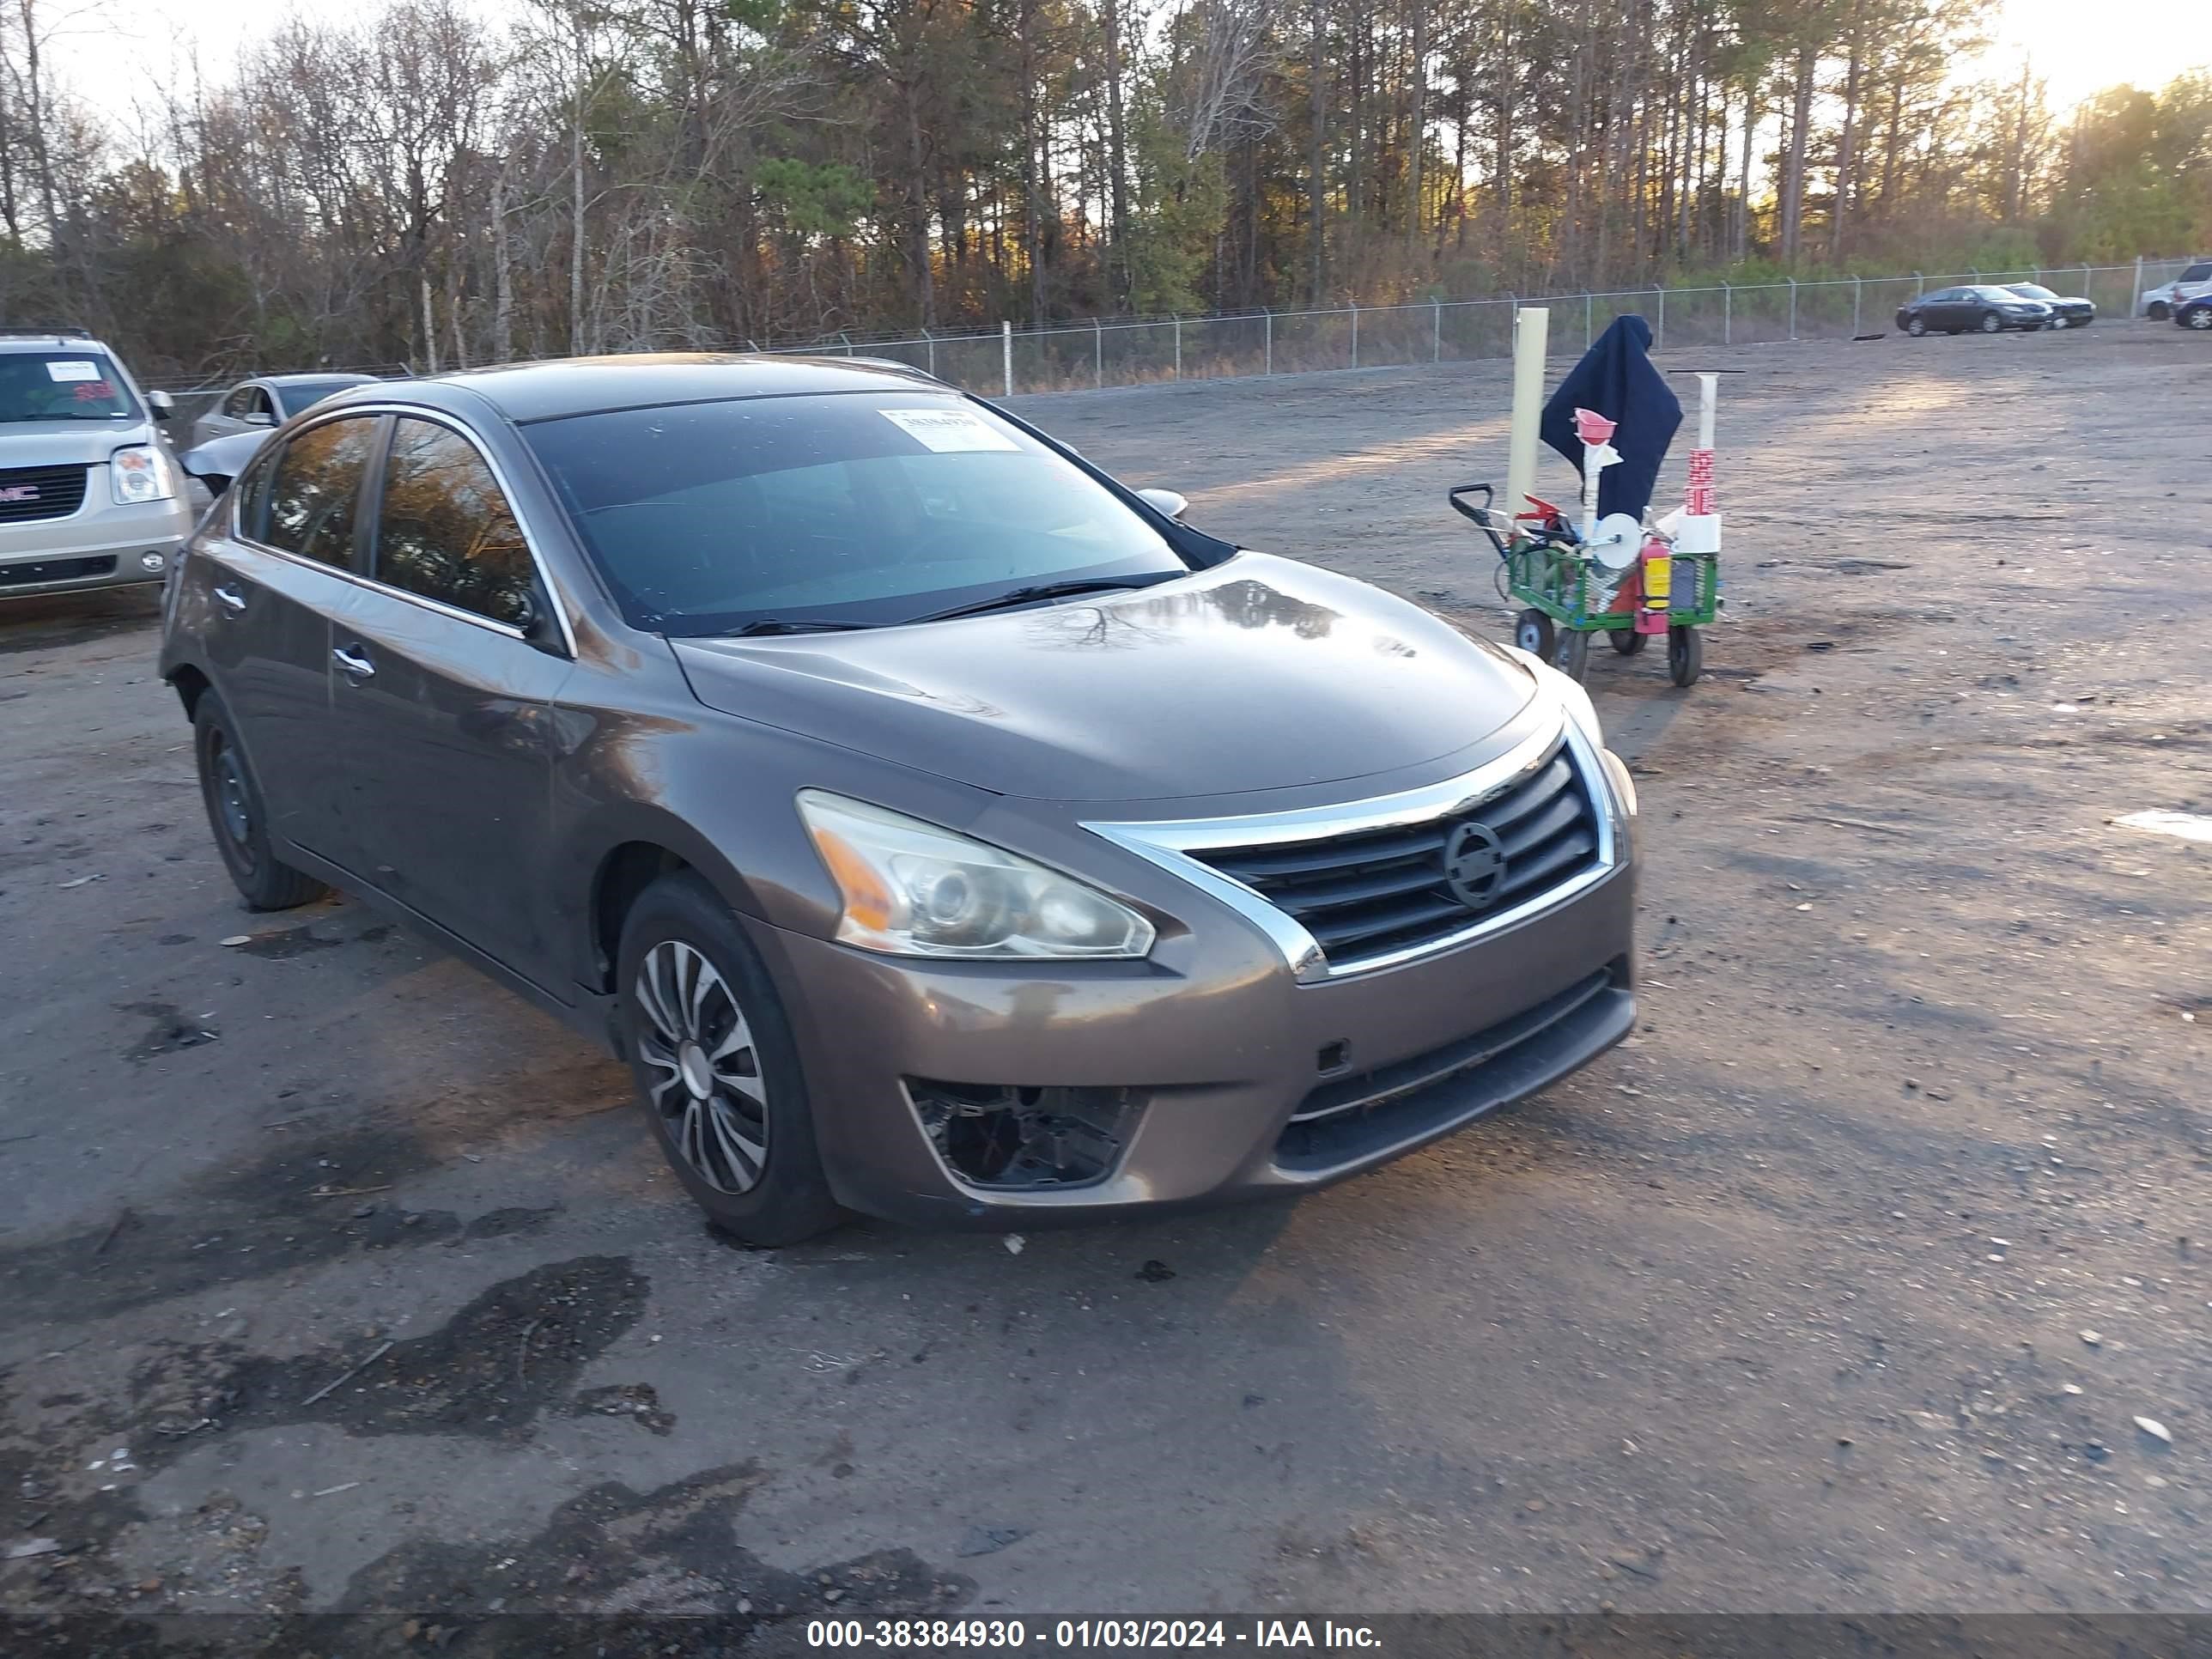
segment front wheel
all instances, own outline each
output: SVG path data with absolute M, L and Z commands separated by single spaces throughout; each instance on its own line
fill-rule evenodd
M 194 709 L 194 749 L 203 798 L 217 848 L 231 879 L 251 910 L 272 911 L 294 908 L 324 896 L 329 890 L 325 884 L 276 858 L 268 830 L 268 816 L 260 785 L 237 740 L 231 718 L 214 690 L 202 691 Z
M 1923 318 L 1915 315 L 1906 324 L 1906 331 L 1914 337 L 1923 337 L 1928 331 L 1928 325 Z
M 1552 657 L 1554 641 L 1554 624 L 1547 614 L 1534 608 L 1521 611 L 1516 619 L 1515 642 L 1518 647 L 1547 662 Z
M 636 1090 L 664 1156 L 692 1199 L 719 1228 L 744 1243 L 764 1248 L 794 1243 L 830 1229 L 843 1218 L 820 1166 L 805 1082 L 791 1028 L 764 965 L 728 907 L 704 880 L 688 871 L 661 878 L 641 896 L 624 922 L 618 955 L 619 1019 Z
M 2146 314 L 2148 319 L 2155 321 L 2164 321 L 2168 319 L 2171 314 L 2169 307 L 2164 302 L 2154 302 L 2148 307 Z
M 1700 676 L 1702 669 L 1702 643 L 1698 630 L 1695 627 L 1679 626 L 1670 628 L 1668 634 L 1668 663 L 1670 676 L 1674 684 L 1686 689 L 1694 684 Z
M 2212 330 L 2212 307 L 2197 308 L 2187 315 L 2187 325 L 2191 329 L 2199 331 Z
M 1607 639 L 1613 651 L 1621 656 L 1632 656 L 1643 652 L 1650 636 L 1632 627 L 1626 629 L 1610 630 L 1607 634 Z
M 2052 331 L 2063 331 L 2069 326 L 2069 319 L 2062 314 L 2053 316 L 2048 325 Z
M 1587 666 L 1589 645 L 1589 633 L 1577 629 L 1560 629 L 1558 634 L 1551 660 L 1555 668 L 1577 682 L 1583 679 Z
M 2003 325 L 2002 318 L 1997 313 L 1992 312 L 1984 313 L 1979 324 L 1980 331 L 1986 334 L 1995 334 L 2002 331 Z

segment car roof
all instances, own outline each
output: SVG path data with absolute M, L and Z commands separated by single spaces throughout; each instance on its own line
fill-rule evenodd
M 957 396 L 953 387 L 906 365 L 872 359 L 739 353 L 664 353 L 572 358 L 460 371 L 413 384 L 423 391 L 441 383 L 463 387 L 481 396 L 518 424 L 635 407 L 744 398 L 869 391 L 934 392 Z
M 349 385 L 374 383 L 377 377 L 364 374 L 345 371 L 304 372 L 258 376 L 240 384 L 258 384 L 274 386 L 282 386 L 310 383 L 323 384 L 336 382 Z
M 95 337 L 79 331 L 67 329 L 40 331 L 11 328 L 0 330 L 0 352 L 19 352 L 52 350 L 58 347 L 88 349 L 106 352 L 109 349 Z

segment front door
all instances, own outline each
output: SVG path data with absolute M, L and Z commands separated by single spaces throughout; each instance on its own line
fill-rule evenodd
M 372 415 L 333 420 L 302 430 L 240 481 L 231 533 L 205 543 L 206 556 L 188 561 L 182 602 L 199 608 L 211 682 L 234 720 L 239 739 L 258 781 L 274 836 L 327 856 L 337 842 L 340 757 L 332 744 L 330 617 L 359 589 L 346 574 L 353 568 L 358 502 L 382 417 Z
M 557 987 L 544 927 L 554 738 L 553 697 L 572 669 L 527 544 L 488 464 L 468 436 L 437 421 L 403 416 L 396 418 L 379 487 L 373 489 L 365 555 L 373 585 L 357 586 L 333 621 L 332 696 L 345 755 L 347 865 L 370 884 L 534 982 Z

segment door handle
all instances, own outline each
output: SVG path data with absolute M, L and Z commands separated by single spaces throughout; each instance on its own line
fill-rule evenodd
M 246 607 L 246 599 L 242 592 L 233 587 L 219 585 L 211 589 L 215 599 L 232 614 L 241 614 Z
M 371 677 L 375 673 L 374 665 L 362 650 L 357 647 L 339 647 L 333 649 L 332 655 L 334 660 L 341 670 L 357 682 Z

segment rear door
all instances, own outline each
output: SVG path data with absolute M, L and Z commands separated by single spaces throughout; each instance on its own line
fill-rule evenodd
M 359 506 L 371 456 L 379 447 L 383 416 L 368 415 L 324 422 L 292 435 L 276 454 L 261 457 L 234 491 L 230 534 L 204 543 L 205 556 L 189 560 L 187 587 L 179 602 L 195 606 L 208 673 L 238 726 L 238 736 L 262 790 L 272 830 L 283 839 L 328 857 L 337 841 L 338 758 L 332 744 L 330 619 L 352 592 Z
M 397 416 L 374 496 L 365 546 L 368 581 L 353 590 L 337 617 L 332 645 L 333 693 L 346 762 L 345 862 L 376 887 L 539 985 L 556 985 L 544 925 L 554 738 L 553 698 L 572 669 L 565 633 L 507 495 L 482 450 L 460 428 L 426 416 Z

